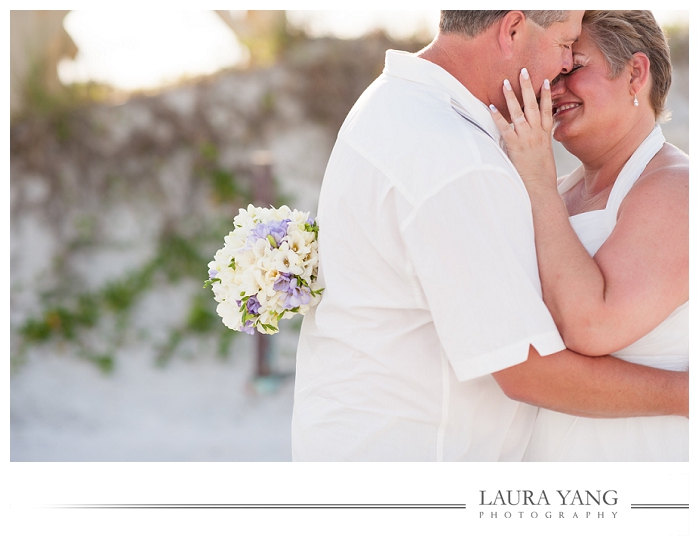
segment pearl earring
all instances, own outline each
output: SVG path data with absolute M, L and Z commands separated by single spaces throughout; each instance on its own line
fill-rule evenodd
M 636 94 L 634 95 L 634 99 L 633 103 L 635 107 L 639 106 L 639 104 Z

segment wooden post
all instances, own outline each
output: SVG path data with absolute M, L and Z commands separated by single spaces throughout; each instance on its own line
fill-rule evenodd
M 252 196 L 253 204 L 258 207 L 269 207 L 275 203 L 275 190 L 272 175 L 272 159 L 270 151 L 260 150 L 253 153 L 252 158 L 252 173 L 253 177 Z M 256 378 L 271 376 L 272 372 L 270 358 L 270 341 L 269 336 L 255 331 L 254 336 L 256 340 Z

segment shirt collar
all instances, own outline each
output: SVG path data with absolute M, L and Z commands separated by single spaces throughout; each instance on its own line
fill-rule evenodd
M 501 135 L 490 114 L 488 107 L 478 99 L 462 84 L 453 76 L 440 66 L 419 57 L 411 53 L 394 50 L 387 50 L 385 58 L 384 74 L 439 88 L 460 104 L 475 121 L 502 147 Z

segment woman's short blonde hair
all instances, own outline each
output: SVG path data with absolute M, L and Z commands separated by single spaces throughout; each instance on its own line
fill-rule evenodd
M 651 84 L 650 102 L 657 120 L 665 115 L 665 103 L 672 80 L 672 69 L 669 46 L 665 34 L 649 10 L 586 10 L 582 24 L 604 56 L 610 68 L 610 78 L 617 78 L 636 52 L 646 54 L 650 62 Z

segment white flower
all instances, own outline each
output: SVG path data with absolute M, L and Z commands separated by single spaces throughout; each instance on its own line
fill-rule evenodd
M 249 296 L 257 294 L 261 288 L 258 282 L 257 283 L 256 271 L 254 268 L 250 268 L 243 271 L 241 275 L 241 279 L 239 285 L 241 295 Z
M 304 263 L 304 270 L 302 276 L 305 280 L 310 281 L 311 277 L 317 274 L 317 265 L 318 261 L 316 255 L 312 255 L 306 259 Z
M 276 290 L 271 297 L 267 299 L 266 304 L 266 308 L 278 314 L 282 313 L 284 310 L 284 304 L 286 296 L 285 294 L 277 291 Z
M 218 303 L 217 312 L 222 318 L 224 324 L 229 328 L 235 330 L 239 330 L 242 325 L 240 313 L 234 301 L 231 305 L 229 301 Z
M 281 272 L 286 272 L 298 275 L 303 274 L 303 268 L 301 265 L 301 259 L 295 252 L 290 249 L 288 243 L 284 242 L 280 246 L 274 257 L 274 263 L 276 268 Z
M 243 229 L 236 229 L 230 232 L 224 239 L 225 247 L 223 247 L 229 251 L 227 252 L 235 252 L 239 249 L 245 245 L 245 241 L 246 237 Z
M 268 210 L 269 219 L 274 220 L 282 220 L 290 218 L 291 211 L 289 207 L 283 204 L 279 209 L 272 208 Z
M 304 231 L 297 230 L 288 232 L 288 248 L 303 259 L 306 256 L 311 253 L 311 247 L 304 234 L 310 233 Z
M 251 249 L 247 251 L 243 251 L 236 253 L 235 257 L 236 261 L 236 271 L 240 270 L 241 272 L 248 268 L 252 267 L 255 263 L 257 259 L 255 255 Z
M 309 216 L 309 212 L 302 212 L 294 209 L 291 213 L 289 218 L 297 225 L 304 225 L 307 221 Z
M 269 267 L 265 267 L 261 268 L 264 272 L 264 282 L 265 284 L 273 287 L 275 283 L 279 278 L 281 272 L 272 265 Z M 270 259 L 270 263 L 272 262 Z
M 255 259 L 258 259 L 262 257 L 266 256 L 267 252 L 272 249 L 270 242 L 266 239 L 258 239 L 252 246 L 252 253 Z

